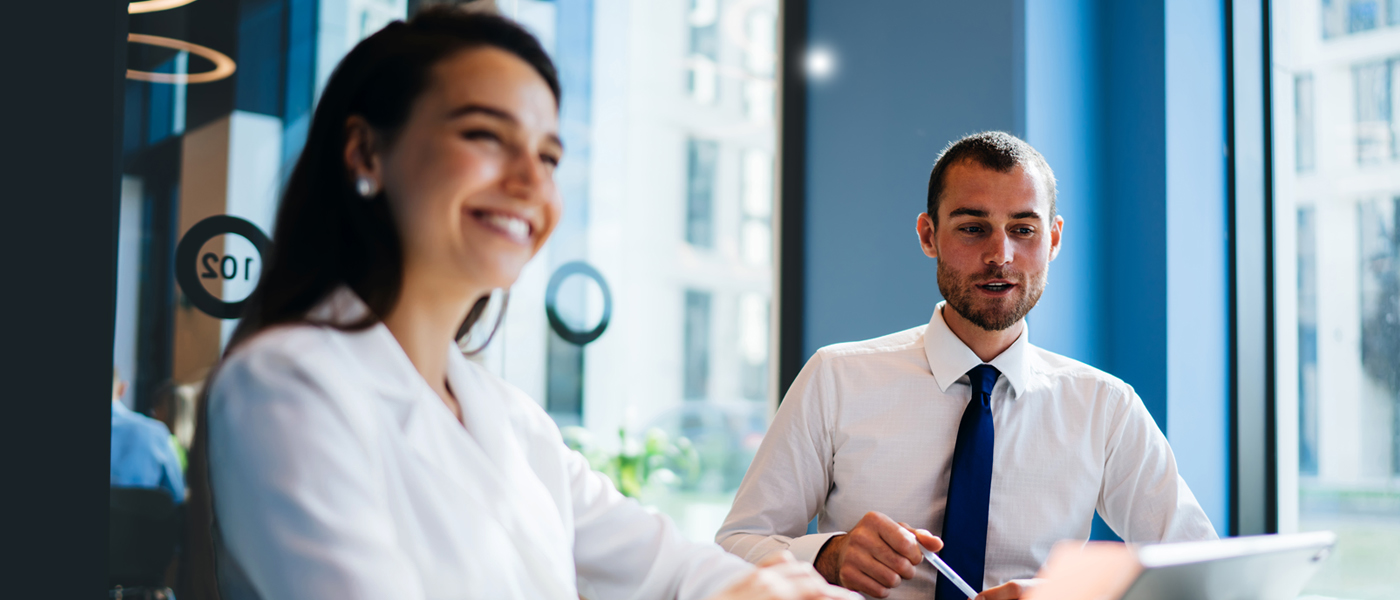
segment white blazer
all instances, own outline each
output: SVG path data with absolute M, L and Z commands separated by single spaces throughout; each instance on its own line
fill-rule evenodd
M 724 589 L 753 567 L 713 545 L 686 542 L 669 520 L 620 495 L 606 478 L 589 468 L 585 458 L 565 447 L 553 421 L 524 393 L 449 348 L 448 382 L 461 406 L 465 428 L 423 380 L 385 325 L 350 333 L 328 326 L 301 324 L 265 330 L 236 350 L 222 365 L 209 394 L 209 460 L 216 521 L 217 567 L 224 600 L 397 600 L 489 598 L 554 599 L 661 598 L 700 599 Z M 367 309 L 354 294 L 343 288 L 310 315 L 318 322 L 347 322 Z

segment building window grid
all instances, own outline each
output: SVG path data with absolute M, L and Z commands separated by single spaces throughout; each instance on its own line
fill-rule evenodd
M 1314 102 L 1315 101 L 1313 76 L 1309 73 L 1295 76 L 1294 96 L 1296 148 L 1295 169 L 1301 173 L 1312 171 L 1315 167 L 1316 159 Z
M 1393 160 L 1400 152 L 1400 147 L 1397 143 L 1395 114 L 1396 110 L 1396 72 L 1400 67 L 1400 60 L 1392 59 L 1356 64 L 1352 69 L 1355 93 L 1357 163 L 1370 164 Z
M 1321 0 L 1323 35 L 1324 39 L 1333 39 L 1366 32 L 1386 27 L 1400 26 L 1400 0 Z

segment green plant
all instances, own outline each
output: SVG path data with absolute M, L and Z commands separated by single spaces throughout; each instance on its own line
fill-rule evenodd
M 592 433 L 582 427 L 568 426 L 560 429 L 566 445 L 582 454 L 594 469 L 608 476 L 620 492 L 628 497 L 639 498 L 649 483 L 668 485 L 695 480 L 700 475 L 700 458 L 692 443 L 685 437 L 677 437 L 674 441 L 660 428 L 651 428 L 640 441 L 629 435 L 625 427 L 619 429 L 617 451 L 607 451 L 597 444 Z

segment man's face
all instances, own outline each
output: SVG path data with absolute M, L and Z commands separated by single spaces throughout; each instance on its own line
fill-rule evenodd
M 1038 301 L 1046 285 L 1049 263 L 1058 254 L 1063 219 L 1050 216 L 1049 192 L 1040 173 L 1018 166 L 1003 174 L 969 161 L 953 165 L 948 171 L 938 209 L 938 224 L 935 228 L 927 214 L 920 215 L 918 230 L 926 255 L 938 259 L 937 281 L 948 307 L 978 327 L 988 331 L 1002 331 L 1018 323 Z

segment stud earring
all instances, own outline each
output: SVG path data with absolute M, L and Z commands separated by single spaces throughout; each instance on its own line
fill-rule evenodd
M 367 200 L 371 199 L 377 193 L 377 186 L 373 180 L 367 176 L 362 175 L 356 178 L 356 191 L 361 197 Z

